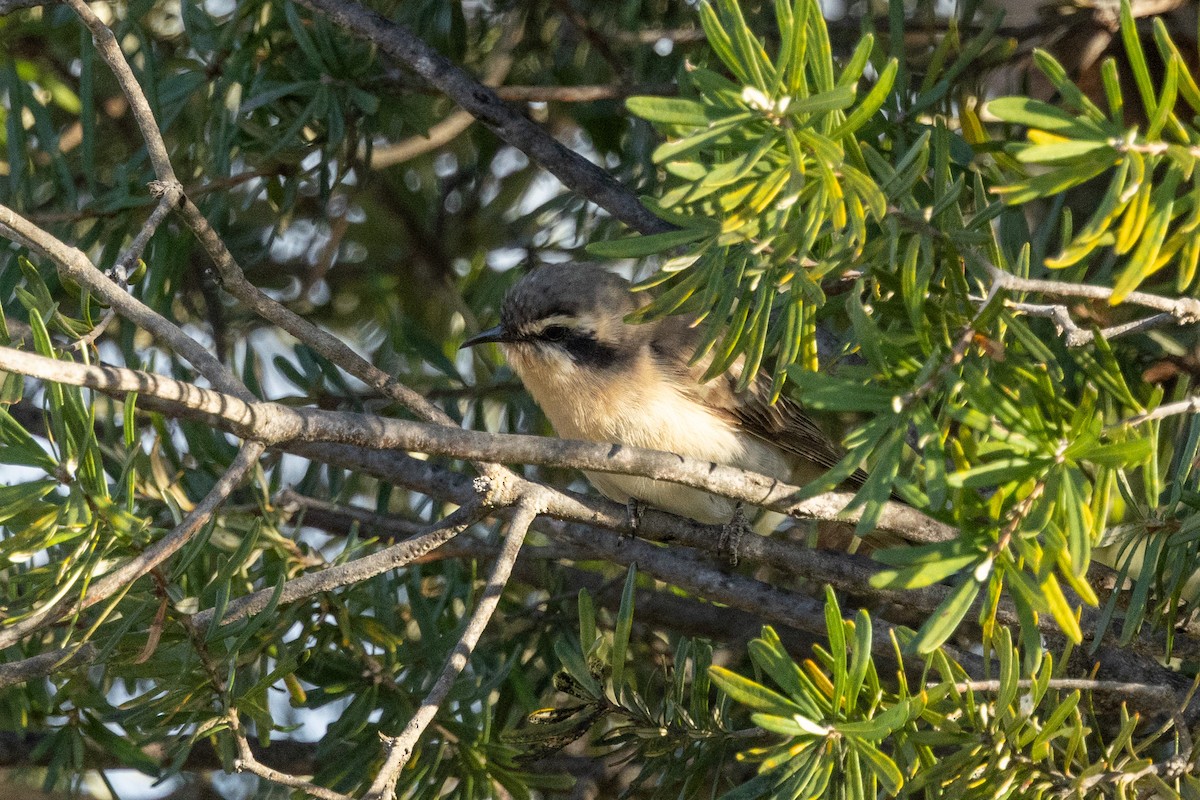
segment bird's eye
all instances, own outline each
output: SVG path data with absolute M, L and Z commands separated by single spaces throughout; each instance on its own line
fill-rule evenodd
M 569 329 L 561 325 L 553 325 L 545 328 L 542 332 L 541 337 L 547 341 L 556 342 L 562 342 L 569 334 Z

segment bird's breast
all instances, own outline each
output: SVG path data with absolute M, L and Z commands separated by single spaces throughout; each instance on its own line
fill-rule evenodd
M 670 452 L 695 459 L 739 467 L 787 480 L 791 472 L 790 460 L 777 448 L 744 432 L 679 389 L 647 363 L 615 374 L 589 370 L 548 368 L 540 375 L 536 366 L 514 361 L 526 386 L 561 437 L 622 444 Z M 727 521 L 733 513 L 735 502 L 697 490 L 643 477 L 588 472 L 588 479 L 609 498 L 624 502 L 632 498 L 669 511 L 706 522 Z

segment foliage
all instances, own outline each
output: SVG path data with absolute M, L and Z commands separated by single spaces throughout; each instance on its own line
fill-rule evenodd
M 488 326 L 518 265 L 591 257 L 654 265 L 637 286 L 655 296 L 638 320 L 685 312 L 700 316 L 711 377 L 737 366 L 744 384 L 762 367 L 774 387 L 844 431 L 845 458 L 800 494 L 832 491 L 863 464 L 871 475 L 849 504 L 863 536 L 879 527 L 894 496 L 958 532 L 955 538 L 839 557 L 837 574 L 795 576 L 759 563 L 755 580 L 824 601 L 825 619 L 777 619 L 748 599 L 663 588 L 652 560 L 620 575 L 601 552 L 544 527 L 397 784 L 398 797 L 565 797 L 584 779 L 595 796 L 763 798 L 1196 796 L 1189 684 L 1197 675 L 1195 571 L 1200 564 L 1200 422 L 1190 405 L 1198 361 L 1193 300 L 1200 253 L 1200 102 L 1194 41 L 1122 0 L 1117 50 L 1088 86 L 1061 52 L 1034 48 L 1028 84 L 1052 88 L 1005 97 L 988 86 L 1022 48 L 1002 33 L 1003 15 L 971 1 L 930 29 L 931 2 L 829 24 L 815 2 L 622 2 L 584 11 L 564 0 L 486 7 L 429 0 L 375 6 L 455 62 L 533 90 L 606 84 L 638 94 L 580 105 L 551 99 L 525 109 L 629 185 L 673 230 L 639 236 L 544 176 L 541 166 L 477 125 L 426 152 L 421 137 L 450 119 L 452 105 L 331 18 L 288 0 L 196 4 L 134 0 L 101 6 L 154 112 L 177 175 L 251 281 L 281 305 L 332 331 L 465 427 L 500 432 L 550 432 L 505 365 L 456 353 L 467 333 Z M 475 519 L 446 551 L 336 589 L 283 600 L 289 582 L 381 552 L 392 535 L 425 529 L 467 501 L 469 465 L 440 455 L 373 459 L 280 446 L 158 567 L 92 602 L 91 587 L 177 532 L 237 457 L 237 442 L 204 416 L 168 413 L 150 386 L 119 396 L 12 373 L 0 381 L 0 636 L 26 631 L 0 652 L 0 730 L 31 732 L 31 779 L 60 792 L 113 765 L 180 785 L 212 755 L 228 774 L 243 768 L 242 734 L 264 755 L 297 732 L 317 740 L 291 771 L 333 791 L 362 796 L 385 757 L 377 738 L 404 730 L 459 640 L 498 540 L 497 522 Z M 131 262 L 118 265 L 157 201 L 145 187 L 156 176 L 122 93 L 70 6 L 52 5 L 0 16 L 0 203 L 74 246 L 134 298 L 204 343 L 254 395 L 298 406 L 412 418 L 418 414 L 234 300 L 183 223 L 165 222 Z M 122 364 L 201 384 L 196 366 L 57 270 L 53 258 L 17 244 L 0 249 L 0 343 L 71 364 Z M 30 680 L 11 680 L 4 668 L 49 652 L 64 665 Z M 735 610 L 770 621 L 752 641 L 711 621 Z M 550 466 L 524 472 L 555 487 L 578 476 Z M 415 150 L 395 168 L 374 160 L 398 141 Z M 222 619 L 257 591 L 266 610 Z M 654 607 L 680 602 L 711 628 Z M 645 32 L 702 31 L 648 43 Z

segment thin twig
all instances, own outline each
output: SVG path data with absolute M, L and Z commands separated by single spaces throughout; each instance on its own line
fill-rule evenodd
M 575 9 L 570 0 L 551 0 L 551 3 L 566 20 L 580 33 L 593 49 L 608 65 L 618 80 L 625 80 L 628 74 L 628 68 L 622 58 L 614 52 L 605 36 L 595 29 L 585 15 Z
M 220 666 L 208 648 L 203 628 L 196 625 L 193 618 L 185 616 L 181 621 L 194 650 L 212 687 L 220 699 L 224 712 L 224 719 L 234 739 L 238 754 L 235 764 L 236 771 L 246 771 L 268 780 L 304 791 L 307 796 L 327 800 L 351 800 L 350 796 L 317 785 L 303 778 L 277 770 L 260 763 L 254 755 L 241 723 L 240 715 L 230 690 L 229 680 L 223 674 Z M 206 724 L 216 727 L 217 720 Z
M 179 209 L 183 219 L 199 240 L 213 262 L 221 279 L 223 288 L 261 317 L 283 329 L 374 389 L 402 404 L 425 419 L 445 425 L 454 425 L 448 416 L 418 393 L 398 382 L 394 378 L 365 360 L 337 338 L 273 300 L 249 281 L 231 252 L 196 205 L 185 196 Z
M 111 277 L 119 284 L 125 284 L 157 228 L 183 196 L 182 186 L 177 183 L 164 183 L 156 181 L 149 184 L 152 195 L 158 197 L 158 203 L 131 243 L 119 257 L 111 271 Z
M 536 493 L 531 493 L 518 502 L 514 516 L 509 523 L 504 543 L 493 566 L 482 595 L 458 642 L 452 651 L 443 669 L 418 709 L 400 734 L 385 740 L 386 759 L 366 795 L 367 800 L 383 800 L 392 798 L 399 775 L 411 757 L 417 741 L 445 701 L 459 675 L 465 667 L 481 636 L 496 609 L 530 525 L 537 516 Z
M 322 800 L 351 800 L 351 796 L 313 783 L 301 777 L 280 771 L 259 762 L 255 756 L 243 729 L 236 709 L 231 709 L 230 713 L 225 716 L 237 746 L 238 756 L 234 766 L 239 772 L 244 771 L 274 783 L 301 790 L 307 795 Z
M 1059 304 L 1045 305 L 1007 301 L 1006 306 L 1018 312 L 1031 316 L 1048 318 L 1052 320 L 1068 347 L 1073 348 L 1090 344 L 1097 334 L 1103 339 L 1107 341 L 1129 334 L 1153 329 L 1170 323 L 1183 324 L 1174 314 L 1163 312 L 1138 320 L 1108 327 L 1096 331 L 1081 327 L 1074 322 L 1067 307 Z
M 151 108 L 111 29 L 101 21 L 84 0 L 66 0 L 67 4 L 72 8 L 91 32 L 95 48 L 111 69 L 130 105 L 135 120 L 140 130 L 157 179 L 164 184 L 178 184 L 167 150 Z
M 150 216 L 154 226 L 145 225 L 124 257 L 138 256 L 168 208 L 177 206 L 184 197 L 182 185 L 176 177 L 165 143 L 152 109 L 113 32 L 92 10 L 85 0 L 66 0 L 91 33 L 95 48 L 112 72 L 128 102 L 145 144 L 157 180 L 150 185 L 151 194 L 160 200 L 159 208 Z M 183 350 L 177 351 L 219 388 L 244 399 L 253 396 L 219 359 L 189 337 L 180 333 L 183 338 L 170 340 L 173 349 L 182 346 Z M 119 313 L 123 313 L 112 295 L 112 286 L 107 286 L 101 296 Z
M 1130 682 L 1087 679 L 1053 678 L 1048 681 L 1047 688 L 1062 691 L 1071 691 L 1075 690 L 1137 696 L 1152 701 L 1157 705 L 1164 707 L 1175 704 L 1179 699 L 1177 692 L 1166 686 Z M 999 680 L 962 681 L 953 685 L 956 692 L 969 692 L 994 693 L 1002 691 L 1003 683 Z M 1023 679 L 1017 681 L 1017 688 L 1028 689 L 1037 686 L 1039 682 L 1035 680 Z
M 151 183 L 151 189 L 159 198 L 158 203 L 133 240 L 120 256 L 108 274 L 113 281 L 123 288 L 128 286 L 128 278 L 156 230 L 182 196 L 179 183 L 163 183 L 156 181 Z M 116 318 L 116 312 L 110 307 L 99 323 L 93 327 L 91 331 L 77 339 L 74 346 L 81 350 L 93 344 L 97 340 Z
M 569 103 L 591 102 L 626 98 L 632 96 L 676 96 L 680 90 L 673 84 L 623 84 L 609 84 L 566 86 L 529 86 L 509 85 L 496 87 L 496 91 L 499 97 L 508 102 L 546 103 L 550 102 Z
M 1162 405 L 1148 412 L 1125 419 L 1108 427 L 1129 426 L 1135 426 L 1143 423 L 1162 419 L 1173 416 L 1200 413 L 1200 395 L 1193 395 L 1183 400 Z
M 285 582 L 278 601 L 281 605 L 291 603 L 314 595 L 357 583 L 413 562 L 450 540 L 466 529 L 478 519 L 481 513 L 481 504 L 476 501 L 463 506 L 436 523 L 426 527 L 425 532 L 379 551 L 349 562 L 306 574 Z M 246 595 L 228 603 L 221 618 L 221 625 L 232 623 L 263 610 L 270 602 L 275 590 L 267 589 Z M 195 625 L 206 628 L 212 625 L 215 613 L 212 608 L 195 614 L 192 619 Z
M 993 285 L 1010 291 L 1031 292 L 1055 296 L 1078 297 L 1100 300 L 1110 300 L 1115 292 L 1110 288 L 1086 284 L 1023 278 L 1004 271 L 993 264 L 980 260 L 992 280 Z M 1186 297 L 1171 298 L 1137 291 L 1127 293 L 1122 302 L 1145 307 L 1170 314 L 1181 324 L 1190 324 L 1200 321 L 1200 300 Z
M 82 350 L 94 344 L 116 318 L 116 313 L 110 308 L 104 314 L 101 320 L 87 333 L 81 336 L 75 341 L 73 345 L 75 349 Z

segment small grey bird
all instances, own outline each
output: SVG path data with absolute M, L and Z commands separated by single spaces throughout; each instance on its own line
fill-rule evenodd
M 560 437 L 643 447 L 750 470 L 790 482 L 806 482 L 838 462 L 842 454 L 794 401 L 783 398 L 769 404 L 770 379 L 760 373 L 744 392 L 735 392 L 737 375 L 728 373 L 702 384 L 705 363 L 691 364 L 701 333 L 690 316 L 674 316 L 642 324 L 627 324 L 625 317 L 651 300 L 645 294 L 632 292 L 626 280 L 595 265 L 541 266 L 517 281 L 502 303 L 500 324 L 463 342 L 462 348 L 495 341 Z M 737 502 L 702 491 L 644 477 L 588 472 L 586 477 L 602 494 L 618 502 L 645 504 L 705 523 L 729 523 L 737 510 Z M 850 480 L 861 484 L 861 472 Z

